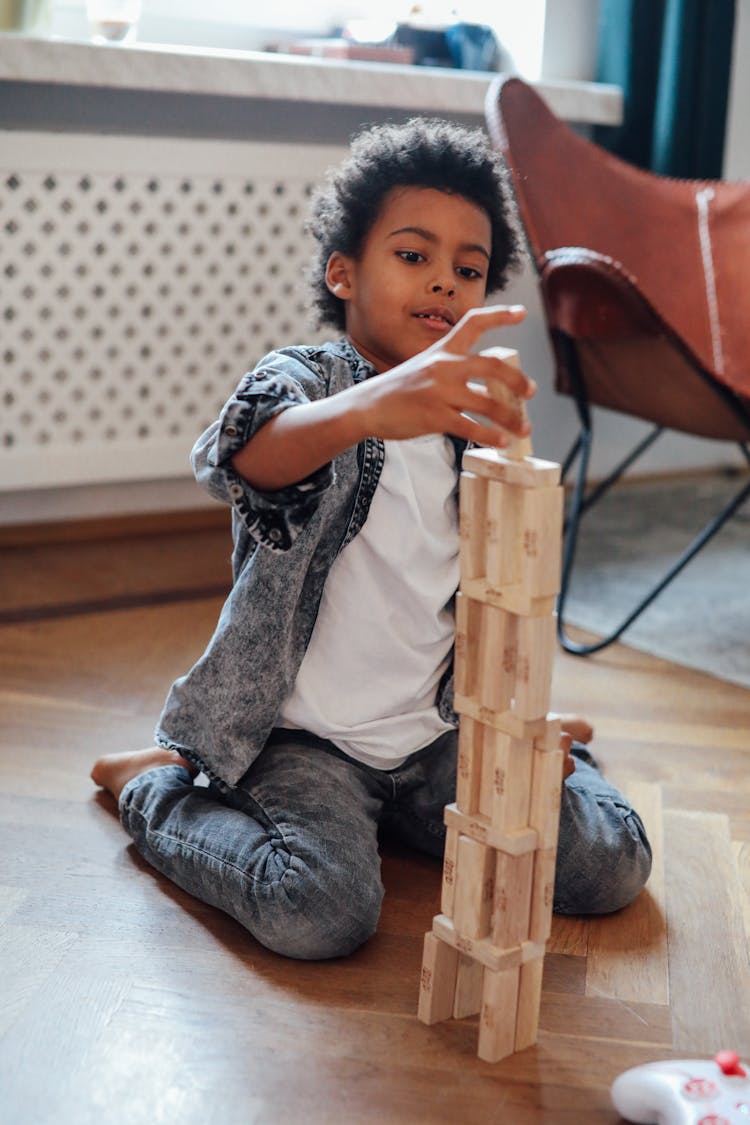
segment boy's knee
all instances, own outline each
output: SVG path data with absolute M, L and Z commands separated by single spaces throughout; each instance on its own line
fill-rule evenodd
M 331 909 L 322 909 L 314 916 L 297 923 L 292 915 L 288 920 L 288 924 L 275 930 L 264 943 L 275 952 L 287 957 L 304 960 L 326 960 L 350 955 L 375 934 L 380 913 L 380 904 L 356 902 L 348 908 L 331 903 Z
M 319 878 L 312 879 L 304 869 L 290 867 L 284 878 L 276 886 L 273 894 L 248 927 L 265 946 L 280 955 L 303 960 L 324 960 L 350 955 L 376 933 L 384 890 L 378 878 L 369 884 L 360 883 L 354 891 L 336 894 L 334 887 L 322 885 Z
M 638 896 L 649 878 L 652 862 L 652 851 L 640 816 L 623 800 L 604 796 L 597 799 L 594 811 L 589 813 L 589 833 L 575 841 L 563 839 L 562 831 L 558 855 L 554 899 L 554 911 L 564 914 L 608 914 L 624 908 Z

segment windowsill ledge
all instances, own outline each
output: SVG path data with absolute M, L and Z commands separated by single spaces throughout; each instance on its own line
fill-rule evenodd
M 204 95 L 402 109 L 419 112 L 483 115 L 485 92 L 495 75 L 490 73 L 359 62 L 255 52 L 138 43 L 132 46 L 100 46 L 87 42 L 0 33 L 0 81 L 64 85 L 69 86 Z M 583 124 L 618 124 L 622 115 L 622 93 L 618 87 L 587 82 L 543 81 L 533 84 L 560 118 Z

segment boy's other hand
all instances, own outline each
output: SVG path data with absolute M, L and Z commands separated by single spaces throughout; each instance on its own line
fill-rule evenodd
M 576 713 L 561 713 L 559 717 L 561 721 L 561 727 L 562 731 L 569 734 L 573 740 L 584 744 L 588 744 L 592 741 L 594 734 L 594 729 L 591 723 L 582 716 Z
M 564 752 L 562 780 L 564 781 L 575 772 L 575 760 L 570 753 L 573 739 L 569 734 L 563 732 L 561 736 L 560 747 Z
M 518 406 L 492 397 L 489 389 L 493 383 L 507 387 L 516 399 L 530 399 L 536 392 L 536 384 L 518 368 L 496 357 L 473 354 L 472 350 L 486 331 L 520 323 L 527 313 L 522 306 L 493 306 L 471 310 L 442 338 L 426 350 L 366 383 L 366 432 L 383 439 L 402 440 L 433 433 L 447 433 L 479 444 L 505 446 L 509 441 L 508 432 L 521 437 L 529 435 L 531 427 Z M 468 413 L 482 415 L 482 421 L 468 417 Z

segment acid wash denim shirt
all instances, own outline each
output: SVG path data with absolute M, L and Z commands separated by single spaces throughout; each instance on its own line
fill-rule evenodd
M 191 670 L 172 685 L 156 729 L 157 743 L 175 749 L 221 786 L 234 787 L 266 744 L 283 702 L 292 688 L 313 630 L 326 578 L 336 557 L 362 528 L 384 463 L 384 441 L 372 437 L 349 449 L 299 483 L 271 492 L 257 491 L 233 470 L 230 460 L 268 420 L 289 407 L 327 397 L 377 374 L 345 339 L 324 345 L 291 347 L 269 353 L 240 383 L 216 422 L 198 439 L 190 457 L 197 480 L 212 496 L 231 505 L 234 548 L 232 558 L 233 585 L 206 650 Z M 437 705 L 442 719 L 454 725 L 452 660 L 438 687 Z M 455 438 L 457 478 L 465 442 Z M 377 692 L 377 669 L 370 669 L 374 687 Z

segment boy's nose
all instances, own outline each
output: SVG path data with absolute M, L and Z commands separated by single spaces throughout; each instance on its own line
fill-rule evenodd
M 434 283 L 432 286 L 432 292 L 436 293 L 440 292 L 440 293 L 444 292 L 447 296 L 451 297 L 455 295 L 455 290 L 446 286 L 445 287 L 439 283 Z

